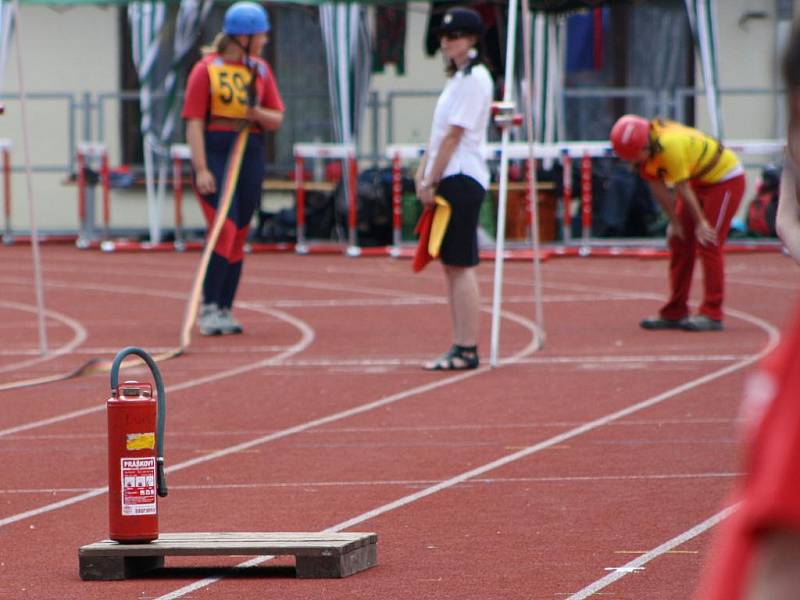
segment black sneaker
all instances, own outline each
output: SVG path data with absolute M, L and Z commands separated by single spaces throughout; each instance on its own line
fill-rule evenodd
M 723 324 L 721 320 L 715 320 L 703 315 L 698 315 L 687 318 L 682 328 L 687 331 L 701 332 L 712 331 L 719 331 L 723 330 Z
M 640 327 L 644 329 L 651 330 L 680 329 L 685 329 L 685 326 L 688 320 L 686 317 L 674 320 L 661 317 L 648 317 L 640 320 Z

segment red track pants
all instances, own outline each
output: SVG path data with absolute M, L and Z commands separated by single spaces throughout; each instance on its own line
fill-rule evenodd
M 710 185 L 691 185 L 710 225 L 715 228 L 718 240 L 716 244 L 698 244 L 695 235 L 695 222 L 680 196 L 676 205 L 676 213 L 683 230 L 683 238 L 674 235 L 669 239 L 670 255 L 669 272 L 670 276 L 671 296 L 660 312 L 662 317 L 668 319 L 679 319 L 689 315 L 688 302 L 696 255 L 699 254 L 704 270 L 704 294 L 699 313 L 715 320 L 721 320 L 723 316 L 722 306 L 724 295 L 724 266 L 722 248 L 728 236 L 731 221 L 741 202 L 745 189 L 745 178 L 743 174 L 723 182 Z

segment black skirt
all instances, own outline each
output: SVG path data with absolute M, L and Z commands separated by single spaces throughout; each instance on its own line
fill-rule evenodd
M 486 190 L 474 178 L 461 174 L 445 177 L 439 183 L 435 193 L 445 198 L 450 204 L 452 209 L 450 221 L 443 239 L 440 255 L 441 262 L 446 265 L 466 267 L 476 266 L 479 262 L 477 231 L 481 204 L 486 194 Z

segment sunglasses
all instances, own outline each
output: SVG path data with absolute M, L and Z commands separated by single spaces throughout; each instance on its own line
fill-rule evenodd
M 444 38 L 451 41 L 460 39 L 468 36 L 473 34 L 461 31 L 453 31 L 451 32 L 445 32 L 440 34 L 440 39 Z

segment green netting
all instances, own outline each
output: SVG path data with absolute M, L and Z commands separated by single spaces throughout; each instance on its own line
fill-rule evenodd
M 496 211 L 494 203 L 494 197 L 491 192 L 487 192 L 486 196 L 481 206 L 479 216 L 479 225 L 489 237 L 494 238 L 496 234 Z
M 416 224 L 422 212 L 421 204 L 414 192 L 407 192 L 402 194 L 402 239 L 406 241 L 412 241 L 417 239 L 417 235 L 414 232 Z

